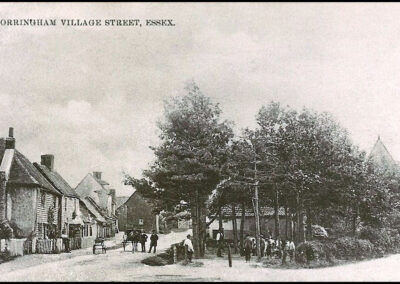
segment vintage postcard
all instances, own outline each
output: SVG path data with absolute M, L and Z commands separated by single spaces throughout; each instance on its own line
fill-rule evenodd
M 22 3 L 7 2 L 0 5 L 0 281 L 185 281 L 400 281 L 400 245 L 400 3 L 197 3 L 193 2 L 165 3 L 160 2 Z

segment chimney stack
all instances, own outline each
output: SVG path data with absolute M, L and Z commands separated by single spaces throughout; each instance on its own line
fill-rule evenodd
M 15 149 L 15 138 L 13 137 L 14 131 L 13 132 L 13 127 L 10 127 L 9 130 L 9 137 L 6 138 L 6 142 L 5 149 Z
M 54 169 L 54 155 L 50 154 L 44 154 L 46 155 L 41 155 L 41 165 L 43 165 L 47 167 L 50 171 L 53 171 Z
M 102 172 L 93 172 L 93 176 L 97 179 L 101 180 L 101 178 Z

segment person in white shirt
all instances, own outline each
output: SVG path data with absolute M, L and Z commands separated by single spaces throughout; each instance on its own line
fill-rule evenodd
M 192 262 L 192 257 L 194 249 L 193 250 L 193 245 L 191 239 L 191 235 L 189 235 L 191 234 L 187 235 L 187 237 L 184 242 L 185 249 L 187 250 L 187 255 L 189 262 Z
M 222 257 L 223 244 L 224 238 L 223 229 L 219 230 L 219 231 L 216 236 L 216 240 L 218 245 L 217 255 L 218 257 Z
M 295 245 L 292 239 L 289 243 L 289 247 L 288 251 L 289 253 L 291 263 L 293 260 L 294 255 L 295 257 Z

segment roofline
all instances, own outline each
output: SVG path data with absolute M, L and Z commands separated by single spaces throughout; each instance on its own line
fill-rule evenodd
M 34 162 L 33 164 L 46 179 L 61 195 L 68 197 L 77 198 L 79 199 L 78 195 L 76 193 L 75 195 L 67 194 L 62 193 L 54 183 L 43 171 L 38 163 Z M 60 177 L 62 178 L 61 174 Z
M 368 159 L 371 157 L 372 152 L 379 141 L 381 141 L 381 143 L 384 148 L 384 149 L 387 153 L 391 159 L 393 163 L 394 162 L 396 164 L 397 164 L 392 155 L 388 150 L 386 147 L 386 146 L 382 141 L 380 138 L 380 136 L 378 136 L 378 138 L 375 143 L 369 154 Z
M 7 186 L 23 186 L 34 187 L 38 187 L 47 191 L 50 193 L 55 194 L 57 194 L 61 196 L 63 195 L 56 189 L 55 188 L 56 192 L 54 192 L 50 189 L 37 183 L 27 183 L 13 182 L 9 182 L 8 181 Z
M 88 174 L 84 176 L 84 177 L 78 184 L 75 188 L 76 189 L 84 180 L 89 174 L 90 176 L 90 173 L 88 173 Z

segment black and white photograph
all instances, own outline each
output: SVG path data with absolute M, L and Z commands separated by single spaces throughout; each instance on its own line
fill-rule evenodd
M 115 282 L 229 282 L 400 281 L 400 3 L 225 2 L 4 2 L 0 4 L 0 281 Z

